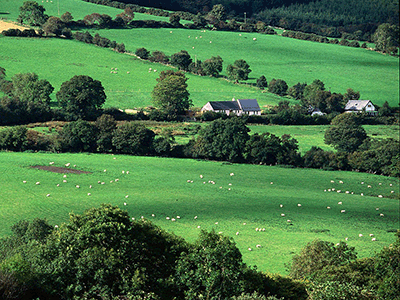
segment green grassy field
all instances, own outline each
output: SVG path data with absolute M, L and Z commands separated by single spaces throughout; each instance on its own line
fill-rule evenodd
M 87 15 L 95 12 L 101 14 L 108 14 L 113 18 L 122 11 L 121 9 L 85 2 L 81 0 L 38 0 L 36 1 L 46 9 L 45 14 L 52 16 L 60 16 L 67 11 L 71 13 L 75 20 L 83 19 Z M 27 0 L 2 0 L 0 6 L 0 17 L 13 21 L 17 20 L 19 13 L 19 8 Z M 169 17 L 161 17 L 139 13 L 135 13 L 135 20 L 146 20 L 150 19 L 152 20 L 169 21 Z M 183 19 L 182 23 L 184 23 Z
M 161 71 L 170 69 L 170 67 L 148 62 L 144 62 L 131 55 L 117 53 L 109 49 L 102 48 L 71 40 L 26 38 L 0 37 L 0 41 L 2 48 L 0 55 L 1 66 L 6 69 L 8 78 L 17 73 L 36 72 L 41 79 L 46 79 L 54 86 L 55 90 L 52 95 L 55 101 L 55 94 L 59 89 L 62 83 L 77 75 L 87 75 L 101 81 L 105 89 L 107 96 L 105 107 L 132 108 L 152 105 L 151 92 L 156 84 L 156 79 Z M 209 101 L 216 100 L 230 100 L 234 98 L 257 98 L 260 106 L 269 105 L 276 105 L 282 98 L 270 93 L 262 93 L 258 88 L 234 84 L 225 80 L 187 74 L 188 79 L 188 88 L 195 107 L 201 107 Z M 118 68 L 118 74 L 111 73 L 111 68 Z M 149 68 L 156 69 L 158 72 L 149 72 Z
M 252 70 L 249 82 L 254 83 L 259 76 L 265 75 L 267 79 L 278 78 L 286 80 L 289 86 L 301 81 L 310 83 L 315 79 L 321 79 L 330 91 L 344 93 L 348 87 L 361 92 L 361 99 L 369 99 L 380 106 L 387 100 L 391 106 L 399 106 L 399 67 L 398 58 L 383 55 L 367 50 L 328 44 L 323 44 L 275 36 L 257 34 L 176 29 L 172 30 L 168 29 L 128 29 L 110 30 L 106 29 L 93 32 L 125 44 L 127 49 L 133 51 L 140 47 L 144 47 L 150 50 L 160 50 L 170 55 L 183 49 L 188 51 L 192 57 L 203 60 L 219 54 L 224 60 L 224 68 L 238 59 L 246 59 Z M 7 58 L 16 56 L 13 62 L 20 61 L 26 68 L 16 65 L 10 66 L 11 62 L 5 60 L 3 67 L 10 69 L 9 76 L 21 72 L 34 71 L 46 78 L 54 76 L 54 71 L 50 66 L 66 62 L 81 65 L 80 71 L 90 74 L 99 73 L 97 66 L 120 59 L 108 59 L 108 55 L 87 46 L 80 46 L 67 41 L 49 42 L 34 45 L 28 39 L 18 42 L 12 41 L 13 46 L 6 45 L 3 56 Z M 275 105 L 281 98 L 267 93 L 261 94 L 259 90 L 243 86 L 236 86 L 222 80 L 190 76 L 189 86 L 194 105 L 199 107 L 212 100 L 228 100 L 232 98 L 257 98 L 262 105 Z M 140 107 L 151 104 L 149 94 L 155 83 L 153 76 L 141 72 L 142 68 L 138 67 L 138 78 L 134 82 L 126 78 L 108 78 L 101 76 L 107 86 L 109 100 L 106 105 L 124 108 Z M 60 13 L 69 10 L 76 20 L 92 12 L 106 13 L 114 17 L 120 10 L 109 7 L 96 5 L 77 0 L 65 0 L 60 3 Z M 14 1 L 7 0 L 0 5 L 2 11 L 11 11 L 7 16 L 11 19 L 16 18 L 22 0 Z M 49 14 L 58 15 L 58 9 L 55 0 L 51 3 L 42 2 Z M 44 48 L 54 48 L 53 54 L 48 56 L 48 62 L 42 57 Z M 74 73 L 73 68 L 64 67 L 63 74 Z M 136 14 L 136 18 L 157 18 L 149 15 Z M 150 64 L 154 68 L 162 70 L 166 67 Z M 1 40 L 2 44 L 10 44 L 9 40 Z M 59 81 L 53 80 L 57 91 Z M 29 57 L 21 57 L 16 54 L 25 55 L 29 52 Z M 87 58 L 87 53 L 93 54 L 91 59 Z M 36 49 L 33 53 L 28 49 Z M 70 53 L 65 54 L 61 49 Z M 84 63 L 80 62 L 84 58 Z M 254 36 L 257 40 L 253 41 Z
M 69 212 L 80 213 L 89 207 L 97 207 L 102 203 L 111 203 L 127 210 L 132 218 L 144 217 L 192 242 L 197 237 L 200 229 L 214 230 L 234 238 L 247 264 L 258 266 L 261 270 L 285 274 L 284 264 L 308 242 L 318 238 L 336 243 L 348 237 L 348 244 L 355 247 L 360 257 L 369 256 L 394 241 L 393 232 L 399 225 L 399 203 L 398 198 L 399 184 L 398 179 L 368 174 L 299 169 L 291 169 L 265 166 L 229 164 L 218 162 L 161 158 L 102 155 L 74 154 L 14 153 L 1 152 L 0 157 L 1 183 L 0 217 L 3 221 L 0 227 L 0 237 L 10 233 L 10 226 L 21 219 L 46 218 L 54 225 L 67 220 Z M 29 168 L 34 165 L 48 165 L 53 161 L 55 166 L 63 166 L 69 162 L 72 168 L 93 172 L 90 174 L 61 174 Z M 369 234 L 374 234 L 378 241 L 372 242 Z M 265 231 L 256 231 L 255 228 L 265 228 Z M 334 192 L 323 191 L 334 188 Z M 256 248 L 257 243 L 263 247 Z M 215 184 L 207 183 L 214 180 Z
M 278 136 L 282 136 L 284 134 L 289 134 L 299 141 L 299 149 L 302 154 L 309 150 L 312 146 L 316 146 L 328 151 L 335 151 L 334 148 L 324 143 L 324 134 L 329 125 L 301 126 L 276 126 L 251 125 L 247 126 L 251 129 L 251 133 L 258 133 L 269 132 Z M 393 125 L 389 126 L 385 125 L 364 125 L 363 127 L 366 131 L 369 137 L 376 139 L 392 138 L 398 140 L 399 138 L 399 129 L 397 125 Z
M 99 34 L 112 39 L 124 41 L 127 48 L 134 50 L 140 47 L 144 47 L 150 50 L 160 50 L 170 55 L 183 49 L 188 51 L 191 56 L 201 60 L 220 55 L 224 61 L 224 70 L 222 74 L 226 75 L 225 70 L 226 66 L 238 59 L 245 59 L 251 67 L 250 82 L 255 82 L 261 75 L 265 75 L 268 81 L 274 78 L 284 79 L 290 87 L 298 82 L 310 83 L 315 79 L 321 79 L 325 84 L 326 88 L 334 92 L 345 93 L 347 88 L 352 88 L 360 92 L 362 99 L 369 99 L 381 106 L 385 100 L 393 106 L 398 105 L 399 93 L 399 67 L 398 58 L 386 56 L 359 48 L 344 47 L 337 45 L 317 43 L 275 36 L 250 33 L 244 33 L 209 31 L 177 29 L 173 30 L 165 29 L 127 29 L 125 30 L 99 30 Z M 258 38 L 254 42 L 253 38 Z

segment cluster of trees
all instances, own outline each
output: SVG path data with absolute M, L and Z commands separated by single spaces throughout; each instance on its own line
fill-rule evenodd
M 357 0 L 340 0 L 336 1 L 324 0 L 319 0 L 306 3 L 302 3 L 298 2 L 288 6 L 268 9 L 256 15 L 255 18 L 264 22 L 269 25 L 282 27 L 287 29 L 322 35 L 337 38 L 347 35 L 349 39 L 354 39 L 368 41 L 372 41 L 372 36 L 379 24 L 388 23 L 395 25 L 399 22 L 399 1 L 383 1 L 367 0 L 363 1 Z
M 279 137 L 269 133 L 249 135 L 249 130 L 246 124 L 250 118 L 228 117 L 218 118 L 199 131 L 196 138 L 183 145 L 176 144 L 171 132 L 164 132 L 156 137 L 154 132 L 138 122 L 123 122 L 118 125 L 114 117 L 108 114 L 103 114 L 93 123 L 81 119 L 69 123 L 56 133 L 48 135 L 20 126 L 11 127 L 0 131 L 0 150 L 21 151 L 96 152 L 107 153 L 120 153 L 134 155 L 151 155 L 188 158 L 200 158 L 243 163 L 292 165 L 297 167 L 318 168 L 332 170 L 353 170 L 395 176 L 400 176 L 399 141 L 391 139 L 377 140 L 370 139 L 361 125 L 363 117 L 357 114 L 342 114 L 335 117 L 325 133 L 325 143 L 333 146 L 338 152 L 326 151 L 314 146 L 301 157 L 296 140 L 288 135 Z M 177 116 L 185 108 L 177 104 L 174 99 L 188 96 L 185 92 L 186 80 L 182 73 L 172 71 L 161 75 L 152 94 L 161 108 L 152 113 L 146 118 L 166 120 Z M 75 117 L 93 117 L 99 113 L 98 107 L 102 101 L 97 97 L 98 101 L 87 103 L 75 92 L 74 83 L 79 77 L 63 84 L 59 92 L 61 96 L 57 95 L 65 110 L 65 114 Z M 88 79 L 85 83 L 93 88 L 98 87 L 98 82 Z M 280 112 L 276 118 L 281 117 L 287 121 L 293 111 L 283 118 Z M 169 90 L 165 85 L 177 87 Z M 137 118 L 143 119 L 147 117 L 143 114 Z M 186 105 L 190 105 L 190 100 L 187 98 Z M 93 98 L 89 95 L 87 101 Z M 99 88 L 100 96 L 103 91 Z
M 154 225 L 146 219 L 132 221 L 126 211 L 104 203 L 98 208 L 91 208 L 80 215 L 71 213 L 68 222 L 53 227 L 44 219 L 22 220 L 11 226 L 12 235 L 0 240 L 0 294 L 3 299 L 144 299 L 229 299 L 233 300 L 324 299 L 399 299 L 399 278 L 400 232 L 396 233 L 396 241 L 370 258 L 358 259 L 353 248 L 342 242 L 336 245 L 329 242 L 316 240 L 308 244 L 294 257 L 289 267 L 290 277 L 264 274 L 246 265 L 233 239 L 214 232 L 201 231 L 197 240 L 191 243 Z
M 169 233 L 154 225 L 146 219 L 132 221 L 126 211 L 110 205 L 102 205 L 98 208 L 92 208 L 79 215 L 71 213 L 68 222 L 55 227 L 40 218 L 32 221 L 22 220 L 12 226 L 12 235 L 0 240 L 0 294 L 3 299 L 110 299 L 188 299 L 231 299 L 276 300 L 281 297 L 288 299 L 306 299 L 307 295 L 304 283 L 277 275 L 269 276 L 249 267 L 244 263 L 240 252 L 232 239 L 216 233 L 202 231 L 195 243 L 189 243 L 179 237 Z
M 398 152 L 400 145 L 399 141 L 392 139 L 375 140 L 368 137 L 361 125 L 361 119 L 359 115 L 355 114 L 344 114 L 336 116 L 332 121 L 332 126 L 326 130 L 324 139 L 326 143 L 333 146 L 338 152 L 325 151 L 318 147 L 313 147 L 303 155 L 303 163 L 304 167 L 329 169 L 330 170 L 354 170 L 358 171 L 382 174 L 396 177 L 400 176 L 400 156 Z
M 228 4 L 227 8 L 219 2 L 211 4 L 210 8 L 204 9 L 204 2 L 201 9 L 196 9 L 197 3 L 190 2 L 183 6 L 177 5 L 171 13 L 157 7 L 167 8 L 168 4 L 152 3 L 142 3 L 135 0 L 133 5 L 131 0 L 122 2 L 105 0 L 84 0 L 84 1 L 123 9 L 128 7 L 136 12 L 149 14 L 159 16 L 170 17 L 170 22 L 147 20 L 133 21 L 128 25 L 131 27 L 149 27 L 153 28 L 166 27 L 178 27 L 193 29 L 205 28 L 208 26 L 218 30 L 252 32 L 257 32 L 267 34 L 277 34 L 274 30 L 263 22 L 252 19 L 243 22 L 242 14 L 236 16 L 234 11 L 230 10 L 230 5 Z M 194 22 L 183 25 L 179 23 L 180 19 L 190 20 Z M 156 5 L 151 8 L 146 8 L 140 5 L 149 6 Z M 182 8 L 186 11 L 181 11 Z M 241 3 L 242 10 L 243 7 Z
M 50 104 L 51 100 L 50 96 L 54 89 L 48 81 L 43 79 L 39 79 L 37 74 L 33 73 L 19 74 L 14 75 L 10 81 L 5 79 L 5 69 L 0 67 L 0 91 L 6 94 L 0 101 L 0 124 L 22 124 L 26 123 L 51 120 L 51 118 L 72 120 L 81 119 L 95 119 L 99 114 L 100 110 L 106 99 L 106 95 L 103 87 L 100 81 L 92 79 L 91 77 L 83 75 L 77 75 L 73 77 L 68 81 L 63 83 L 56 95 L 61 110 L 52 110 Z
M 328 39 L 327 37 L 319 35 L 301 32 L 299 31 L 292 31 L 286 30 L 282 32 L 282 36 L 287 37 L 294 38 L 302 40 L 312 41 L 322 43 L 327 43 L 336 44 L 344 46 L 354 47 L 356 48 L 360 47 L 360 44 L 357 40 L 349 41 L 345 38 L 344 38 L 340 40 L 336 38 L 334 39 Z M 367 44 L 364 42 L 361 46 L 363 48 L 367 48 Z
M 381 251 L 377 253 L 372 257 L 357 259 L 357 255 L 354 247 L 349 247 L 346 243 L 341 242 L 336 245 L 330 242 L 318 240 L 309 243 L 302 249 L 300 254 L 295 255 L 289 268 L 290 275 L 293 279 L 309 281 L 308 289 L 309 299 L 324 299 L 328 300 L 341 299 L 367 300 L 368 299 L 392 299 L 396 300 L 400 299 L 400 287 L 399 283 L 400 273 L 400 231 L 397 230 L 395 242 L 388 247 L 384 247 Z
M 190 72 L 197 75 L 204 76 L 218 77 L 223 68 L 223 59 L 219 56 L 214 56 L 203 61 L 195 59 L 194 62 L 187 50 L 182 50 L 174 54 L 169 58 L 161 51 L 155 51 L 151 53 L 145 48 L 137 48 L 135 54 L 142 59 L 165 64 L 170 64 L 183 71 Z M 248 76 L 251 71 L 250 67 L 245 60 L 241 59 L 236 61 L 232 64 L 227 65 L 228 78 L 235 81 L 235 82 L 248 80 Z

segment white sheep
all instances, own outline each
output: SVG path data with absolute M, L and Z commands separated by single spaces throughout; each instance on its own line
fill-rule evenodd
M 239 232 L 236 232 L 236 235 L 239 235 Z
M 40 185 L 40 182 L 36 182 L 36 185 Z
M 50 194 L 47 194 L 46 197 L 50 197 Z
M 359 234 L 359 237 L 363 237 L 363 234 Z
M 345 213 L 345 210 L 341 210 L 341 213 Z
M 256 246 L 257 248 L 261 248 L 261 245 L 257 244 Z
M 301 204 L 297 204 L 298 208 L 299 207 L 303 206 Z
M 376 238 L 372 238 L 371 241 L 376 241 Z
M 284 217 L 286 215 L 282 213 L 281 216 Z

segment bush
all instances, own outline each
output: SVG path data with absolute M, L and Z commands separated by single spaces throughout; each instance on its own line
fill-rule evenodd
M 148 129 L 144 125 L 128 122 L 121 125 L 115 130 L 114 135 L 112 139 L 112 144 L 118 152 L 126 154 L 139 155 L 148 155 L 153 153 L 153 141 L 155 136 L 154 132 Z
M 0 149 L 3 150 L 15 151 L 19 152 L 27 150 L 28 144 L 27 133 L 28 129 L 24 126 L 14 126 L 16 127 L 7 128 L 1 131 L 0 132 Z
M 64 126 L 60 134 L 61 139 L 62 143 L 62 147 L 63 151 L 72 152 L 92 152 L 96 149 L 96 145 L 97 135 L 95 126 L 88 122 L 81 120 L 71 122 Z
M 287 84 L 284 80 L 278 79 L 272 79 L 269 84 L 268 87 L 269 92 L 282 96 L 286 95 L 288 89 L 288 85 Z
M 139 58 L 147 60 L 149 57 L 150 52 L 145 48 L 138 48 L 135 52 L 136 56 L 140 57 Z

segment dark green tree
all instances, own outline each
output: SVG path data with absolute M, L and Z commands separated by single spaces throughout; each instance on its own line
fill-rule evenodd
M 27 138 L 27 128 L 24 126 L 13 126 L 15 127 L 10 127 L 0 131 L 0 149 L 5 150 L 14 151 L 18 151 L 18 152 L 27 150 L 28 141 Z
M 221 57 L 220 56 L 214 57 L 214 56 L 209 59 L 206 59 L 202 64 L 202 69 L 204 70 L 205 74 L 206 75 L 216 77 L 218 77 L 219 73 L 222 71 L 223 65 L 223 61 Z
M 19 9 L 20 13 L 18 17 L 18 21 L 22 23 L 26 22 L 28 24 L 34 26 L 39 26 L 45 23 L 48 16 L 44 14 L 45 10 L 45 8 L 37 3 L 36 1 L 25 1 L 21 7 Z
M 379 108 L 378 112 L 379 116 L 387 117 L 392 115 L 392 110 L 388 102 L 389 101 L 385 101 L 381 108 Z
M 44 79 L 39 80 L 38 74 L 32 73 L 28 73 L 24 74 L 18 73 L 20 74 L 15 74 L 12 78 L 12 84 L 11 95 L 16 98 L 18 98 L 21 102 L 26 103 L 32 102 L 33 103 L 40 103 L 49 106 L 51 100 L 50 96 L 54 89 L 52 85 L 48 81 Z
M 174 273 L 176 261 L 182 251 L 187 249 L 186 244 L 180 239 L 173 235 L 169 234 L 145 220 L 132 222 L 126 212 L 114 206 L 108 205 L 102 205 L 98 208 L 92 208 L 79 215 L 71 213 L 68 222 L 63 224 L 49 236 L 46 243 L 31 260 L 32 265 L 42 274 L 41 285 L 47 287 L 57 299 L 98 299 L 113 299 L 131 296 L 150 296 L 145 299 L 157 299 L 152 292 L 164 299 L 182 298 L 175 285 L 169 279 Z
M 237 83 L 241 80 L 247 80 L 248 76 L 251 71 L 250 67 L 245 60 L 241 59 L 240 60 L 236 60 L 233 65 L 228 65 L 227 69 L 228 77 L 229 79 L 233 80 Z
M 375 255 L 375 263 L 374 267 L 375 271 L 375 284 L 377 287 L 377 292 L 381 299 L 389 299 L 400 300 L 400 235 L 400 231 L 398 230 L 396 234 L 396 238 L 395 242 L 388 247 L 384 247 L 379 253 Z
M 60 16 L 61 21 L 65 23 L 69 23 L 70 22 L 73 20 L 73 17 L 71 13 L 70 12 L 66 12 Z
M 263 89 L 267 87 L 268 87 L 268 83 L 267 80 L 263 74 L 261 77 L 257 79 L 256 86 L 261 89 Z
M 293 86 L 289 88 L 288 93 L 288 95 L 297 100 L 299 100 L 303 98 L 303 96 L 304 90 L 307 85 L 306 83 L 301 84 L 299 81 L 298 83 Z
M 359 100 L 360 98 L 360 93 L 358 90 L 357 92 L 350 88 L 349 87 L 346 91 L 346 93 L 342 96 L 344 96 L 344 100 L 348 101 L 349 100 Z
M 154 132 L 147 128 L 143 125 L 132 122 L 127 122 L 117 127 L 114 133 L 112 140 L 112 144 L 118 152 L 126 154 L 139 155 L 148 155 L 153 153 L 153 141 L 155 136 Z
M 281 141 L 279 137 L 267 132 L 260 135 L 256 133 L 250 137 L 246 144 L 245 157 L 248 162 L 256 164 L 277 164 L 277 156 L 281 149 Z
M 239 283 L 242 279 L 245 266 L 242 260 L 242 256 L 232 239 L 215 233 L 214 231 L 208 232 L 202 231 L 198 239 L 188 252 L 181 255 L 177 265 L 176 273 L 178 282 L 185 291 L 185 299 L 191 300 L 200 299 L 227 299 L 238 294 L 243 290 Z
M 79 119 L 79 120 L 71 122 L 64 126 L 60 134 L 62 142 L 62 147 L 64 151 L 71 152 L 93 152 L 96 148 L 96 127 L 90 123 L 86 121 Z
M 226 17 L 226 13 L 225 8 L 222 4 L 215 4 L 212 9 L 205 18 L 212 24 L 217 24 L 221 22 L 221 21 L 225 21 Z
M 287 83 L 284 80 L 280 79 L 272 79 L 269 84 L 268 87 L 268 91 L 275 94 L 282 96 L 286 95 L 288 87 Z
M 101 108 L 107 98 L 103 87 L 100 81 L 92 79 L 91 77 L 83 75 L 76 75 L 68 81 L 63 83 L 56 95 L 58 101 L 61 107 L 74 118 L 93 119 L 97 112 L 97 110 Z
M 295 255 L 292 260 L 292 263 L 289 270 L 290 272 L 290 276 L 295 279 L 312 279 L 323 269 L 328 266 L 339 266 L 344 265 L 356 259 L 356 252 L 354 251 L 354 247 L 349 247 L 346 243 L 342 242 L 335 246 L 332 242 L 322 241 L 317 239 L 309 243 L 301 250 L 300 254 Z
M 180 16 L 177 14 L 171 14 L 169 18 L 169 21 L 172 26 L 177 27 L 181 27 L 182 25 L 180 23 Z
M 338 125 L 333 125 L 325 131 L 324 140 L 325 144 L 331 145 L 337 150 L 346 152 L 350 153 L 356 151 L 361 145 L 368 137 L 365 130 L 359 125 L 342 124 Z
M 169 115 L 171 119 L 173 119 L 182 114 L 192 105 L 192 101 L 189 98 L 190 95 L 187 89 L 187 79 L 183 73 L 178 71 L 179 72 L 169 71 L 162 71 L 159 78 L 157 79 L 157 83 L 152 92 L 153 103 L 161 110 Z
M 248 132 L 250 131 L 245 124 L 243 119 L 234 117 L 225 120 L 219 119 L 215 120 L 209 125 L 201 129 L 196 140 L 194 147 L 195 155 L 209 159 L 224 160 L 234 162 L 244 161 L 244 158 L 246 143 L 249 138 Z
M 126 7 L 122 13 L 116 15 L 116 17 L 114 21 L 119 19 L 122 20 L 122 25 L 126 26 L 129 22 L 133 20 L 134 16 L 134 12 L 133 12 L 132 8 L 128 7 Z
M 95 123 L 95 126 L 97 130 L 97 137 L 96 141 L 97 145 L 97 151 L 101 152 L 105 152 L 112 151 L 115 149 L 112 144 L 112 140 L 114 132 L 115 131 L 117 127 L 117 123 L 113 117 L 109 115 L 105 114 L 104 114 L 97 118 L 97 119 Z
M 188 71 L 188 68 L 192 61 L 192 60 L 188 52 L 184 50 L 181 50 L 181 51 L 172 55 L 170 60 L 172 65 L 178 68 L 180 69 L 178 70 L 183 70 Z
M 376 46 L 375 45 L 376 50 L 381 51 L 385 53 L 396 54 L 398 50 L 399 44 L 399 24 L 393 24 L 385 23 L 380 25 L 379 25 L 377 29 L 374 34 L 373 38 Z
M 135 52 L 135 53 L 139 58 L 144 59 L 145 59 L 145 60 L 149 58 L 149 56 L 150 52 L 145 48 L 138 48 Z
M 52 34 L 59 36 L 61 35 L 64 28 L 65 28 L 65 24 L 61 19 L 57 17 L 52 16 L 47 19 L 47 21 L 43 24 L 42 28 L 43 30 L 47 35 Z

